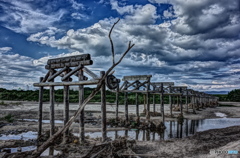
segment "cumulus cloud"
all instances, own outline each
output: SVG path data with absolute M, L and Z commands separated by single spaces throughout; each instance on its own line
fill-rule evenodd
M 0 74 L 1 78 L 0 83 L 0 87 L 7 88 L 16 89 L 21 88 L 26 89 L 26 86 L 33 88 L 32 85 L 33 83 L 38 81 L 39 76 L 43 76 L 43 68 L 34 65 L 33 63 L 33 59 L 29 57 L 25 56 L 21 56 L 21 55 L 10 52 L 11 48 L 7 47 L 4 47 L 0 48 L 0 63 L 1 70 Z M 2 49 L 5 53 L 1 53 Z
M 150 0 L 149 4 L 141 5 L 134 5 L 120 4 L 118 1 L 112 0 L 110 2 L 112 9 L 117 11 L 123 18 L 113 31 L 112 35 L 115 45 L 116 57 L 126 49 L 127 42 L 131 40 L 136 45 L 132 51 L 124 60 L 121 64 L 118 70 L 118 75 L 146 73 L 145 74 L 154 74 L 154 80 L 175 81 L 180 84 L 188 84 L 192 88 L 203 90 L 208 88 L 217 89 L 230 89 L 235 88 L 238 82 L 239 68 L 237 68 L 240 62 L 236 59 L 240 59 L 240 39 L 240 26 L 239 21 L 240 21 L 238 0 L 232 0 L 228 2 L 221 0 L 198 0 L 194 1 L 172 0 L 167 1 L 159 0 Z M 113 24 L 117 19 L 111 18 L 106 18 L 86 28 L 75 30 L 71 29 L 62 37 L 57 39 L 54 34 L 43 32 L 36 33 L 31 35 L 27 40 L 44 44 L 61 49 L 63 48 L 84 53 L 90 53 L 94 60 L 93 68 L 99 69 L 99 67 L 106 68 L 111 61 L 111 55 L 110 44 L 107 36 L 110 29 Z M 167 2 L 171 4 L 161 15 L 158 11 L 158 7 Z M 158 23 L 159 18 L 170 20 Z
M 64 10 L 63 9 L 53 13 L 47 13 L 40 9 L 36 9 L 30 4 L 32 3 L 21 1 L 16 1 L 12 0 L 8 1 L 2 0 L 4 1 L 0 2 L 0 6 L 5 14 L 1 14 L 0 17 L 0 21 L 4 23 L 3 26 L 18 33 L 32 33 L 46 28 L 52 26 L 55 22 L 59 21 L 66 11 Z

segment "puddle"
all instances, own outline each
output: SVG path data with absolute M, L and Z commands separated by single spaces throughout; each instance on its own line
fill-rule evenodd
M 20 120 L 32 122 L 38 122 L 38 119 L 20 119 Z M 65 123 L 61 120 L 56 120 L 53 122 L 57 123 L 61 123 L 61 124 Z M 50 120 L 42 120 L 42 123 L 50 123 Z
M 174 138 L 182 138 L 188 136 L 194 135 L 196 132 L 205 131 L 210 129 L 214 129 L 223 128 L 227 127 L 240 125 L 240 118 L 219 118 L 215 119 L 211 119 L 195 120 L 191 120 L 185 119 L 183 124 L 179 124 L 178 122 L 173 121 L 169 121 L 165 122 L 166 129 L 165 129 L 164 133 L 150 132 L 150 130 L 141 130 L 133 129 L 129 130 L 113 131 L 109 131 L 107 132 L 107 136 L 114 140 L 115 139 L 120 136 L 123 137 L 128 137 L 129 139 L 133 139 L 141 141 L 160 140 L 165 139 L 163 140 Z M 89 132 L 84 135 L 91 137 L 89 138 L 95 138 L 100 137 L 102 136 L 101 132 Z M 74 135 L 79 136 L 79 133 Z
M 54 155 L 61 154 L 61 151 L 54 150 L 54 148 L 50 147 L 51 148 L 47 148 L 41 155 L 41 156 L 45 156 Z M 34 150 L 38 147 L 34 146 L 27 146 L 25 147 L 20 147 L 21 148 L 21 152 Z M 19 147 L 16 148 L 4 148 L 1 150 L 9 149 L 11 150 L 11 154 L 12 153 L 18 152 Z
M 24 132 L 19 134 L 13 135 L 15 134 L 4 135 L 6 134 L 1 134 L 0 136 L 0 140 L 26 140 L 33 139 L 37 139 L 37 132 L 29 131 L 28 132 Z
M 226 118 L 228 116 L 226 114 L 219 112 L 215 112 L 215 115 L 218 117 Z
M 24 147 L 21 147 L 21 151 L 23 152 L 26 151 L 35 150 L 36 148 L 36 146 L 28 146 Z M 15 148 L 5 148 L 1 150 L 8 149 L 12 150 L 11 151 L 11 153 L 13 153 L 17 152 L 18 148 L 19 147 Z

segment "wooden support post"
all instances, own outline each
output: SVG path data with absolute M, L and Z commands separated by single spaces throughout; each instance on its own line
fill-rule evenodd
M 182 94 L 179 96 L 180 108 L 181 115 L 183 115 L 183 107 L 182 98 Z M 180 93 L 182 93 L 182 88 L 180 88 Z
M 192 106 L 193 110 L 194 115 L 196 113 L 195 108 L 195 96 L 192 96 L 192 104 L 193 108 Z
M 186 109 L 188 113 L 188 91 L 186 91 L 186 96 L 185 100 L 186 99 L 185 101 L 186 105 Z
M 136 110 L 137 120 L 137 124 L 141 123 L 140 122 L 139 108 L 139 95 L 140 94 L 136 93 L 135 104 L 136 102 Z M 138 87 L 139 86 L 139 82 L 136 82 L 136 86 Z M 136 89 L 139 90 L 139 88 Z M 145 106 L 145 105 L 144 104 L 144 106 Z
M 119 105 L 119 85 L 117 86 L 116 95 L 116 122 L 118 122 L 118 119 L 119 115 L 118 117 Z
M 106 129 L 107 125 L 105 124 L 107 124 L 106 117 L 106 86 L 104 81 L 101 88 L 101 106 L 102 122 L 102 140 L 103 142 L 106 141 L 107 136 L 107 132 Z M 105 74 L 105 71 L 101 71 L 100 74 L 101 72 L 101 76 L 102 78 Z
M 173 99 L 171 95 L 169 95 L 169 99 L 170 109 L 170 116 L 173 117 L 172 110 Z M 171 87 L 169 87 L 170 91 L 171 94 L 172 92 Z
M 139 96 L 137 92 L 136 95 L 136 99 L 135 97 L 136 101 L 136 109 L 137 121 L 138 125 L 140 121 L 139 108 L 139 104 L 138 99 L 139 101 Z
M 125 111 L 125 122 L 127 125 L 129 121 L 128 116 L 128 92 L 124 92 L 124 97 Z M 127 90 L 127 83 L 124 88 L 124 90 Z
M 55 133 L 54 128 L 55 128 L 55 124 L 54 119 L 55 121 L 54 107 L 55 97 L 54 90 L 54 86 L 50 86 L 50 136 L 51 136 Z M 53 71 L 52 73 L 52 70 L 50 74 L 52 75 Z M 54 80 L 50 81 L 53 82 L 53 81 Z
M 161 96 L 160 94 L 161 100 L 161 108 L 162 120 L 163 124 L 165 124 L 165 120 L 164 109 L 164 94 L 163 87 L 163 83 L 161 83 Z
M 42 113 L 43 99 L 43 87 L 40 87 L 39 90 L 39 104 L 38 119 L 38 137 L 40 137 L 42 133 Z M 40 83 L 43 79 L 43 77 L 40 77 L 40 81 L 39 81 Z
M 177 96 L 177 107 L 179 107 L 179 96 Z
M 155 115 L 156 109 L 156 108 L 155 105 L 156 107 L 155 102 L 155 95 L 153 93 L 153 112 Z
M 147 86 L 147 87 L 146 91 L 147 89 L 146 98 L 147 110 L 146 117 L 147 121 L 150 121 L 150 92 L 149 94 L 150 86 L 150 77 L 148 77 Z
M 69 117 L 69 86 L 64 86 L 64 95 L 63 93 L 64 97 L 64 125 L 66 125 L 67 121 L 68 123 Z M 67 129 L 64 134 L 64 138 L 63 142 L 67 142 L 67 136 L 69 136 L 69 129 Z M 65 72 L 65 74 L 67 74 L 69 70 L 68 68 Z
M 79 138 L 81 143 L 84 143 L 85 138 L 83 137 L 85 137 L 84 122 L 84 108 L 80 114 L 79 119 L 79 128 L 80 138 Z M 84 100 L 84 85 L 79 85 L 79 105 L 80 107 L 83 102 Z M 83 70 L 82 71 L 83 65 L 81 69 L 79 69 L 78 78 L 79 76 L 79 81 L 83 81 L 84 77 Z

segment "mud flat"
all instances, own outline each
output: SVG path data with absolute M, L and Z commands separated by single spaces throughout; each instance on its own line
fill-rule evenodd
M 113 126 L 115 127 L 108 127 L 108 137 L 114 140 L 117 136 L 128 137 L 128 139 L 133 139 L 137 141 L 136 147 L 132 150 L 138 154 L 142 154 L 153 155 L 159 157 L 240 157 L 240 103 L 236 102 L 220 102 L 220 106 L 213 108 L 198 109 L 197 114 L 193 114 L 190 108 L 188 113 L 184 108 L 184 121 L 181 125 L 177 123 L 177 116 L 181 113 L 178 111 L 173 111 L 174 116 L 173 118 L 169 117 L 170 112 L 169 105 L 164 105 L 166 117 L 166 130 L 161 134 L 147 130 L 138 130 L 134 128 L 127 129 L 123 127 Z M 1 150 L 8 148 L 14 148 L 15 151 L 17 147 L 29 147 L 29 149 L 33 149 L 36 144 L 37 132 L 38 123 L 37 125 L 38 102 L 18 102 L 4 101 L 7 105 L 0 105 L 1 110 L 0 113 L 0 137 L 0 146 Z M 97 103 L 89 103 L 85 109 L 87 123 L 85 125 L 86 134 L 88 137 L 95 138 L 101 137 L 101 123 L 101 106 Z M 59 103 L 56 103 L 55 112 L 56 126 L 60 127 L 63 126 L 63 104 Z M 49 103 L 44 103 L 43 108 L 43 128 L 45 131 L 49 130 Z M 108 119 L 115 119 L 115 104 L 107 104 L 107 115 Z M 76 119 L 76 121 L 71 127 L 71 132 L 77 136 L 79 126 Z M 136 109 L 135 105 L 129 105 L 129 115 L 134 117 Z M 229 150 L 234 150 L 238 151 L 238 154 L 215 153 L 212 151 L 226 151 Z M 70 117 L 78 107 L 78 104 L 70 104 Z M 119 113 L 120 117 L 124 118 L 124 106 L 119 106 Z M 152 122 L 161 122 L 161 116 L 151 117 Z M 156 107 L 157 112 L 160 112 L 160 105 L 158 103 Z M 140 105 L 140 111 L 143 111 L 144 105 Z M 144 122 L 146 117 L 141 117 L 140 120 Z M 9 119 L 5 117 L 9 115 Z

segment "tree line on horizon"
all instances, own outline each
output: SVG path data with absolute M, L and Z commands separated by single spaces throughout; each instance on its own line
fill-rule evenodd
M 24 101 L 38 101 L 39 97 L 39 91 L 37 90 L 9 90 L 2 88 L 0 88 L 0 100 Z M 240 102 L 240 89 L 236 89 L 231 91 L 227 94 L 217 94 L 213 95 L 219 97 L 219 101 L 231 101 Z M 78 102 L 79 97 L 78 96 L 78 91 L 74 90 L 69 90 L 69 98 L 70 102 Z M 116 99 L 116 95 L 115 93 L 108 90 L 106 90 L 106 98 L 107 102 L 112 103 L 114 103 Z M 55 90 L 55 101 L 58 102 L 63 102 L 63 89 L 57 89 L 59 90 Z M 135 104 L 135 93 L 129 93 L 128 96 L 128 103 L 131 104 Z M 45 102 L 49 101 L 49 89 L 44 89 L 43 94 L 43 101 Z M 94 88 L 85 87 L 84 90 L 84 97 L 86 97 L 92 92 Z M 93 102 L 100 102 L 101 100 L 101 96 L 100 92 L 90 101 Z M 119 96 L 119 100 L 120 104 L 124 104 L 124 94 L 120 92 Z M 144 103 L 144 96 L 141 94 L 139 94 L 139 103 L 142 104 Z M 160 96 L 155 94 L 156 104 L 159 104 Z M 164 98 L 164 102 L 168 104 L 169 98 L 170 97 L 166 96 Z M 153 100 L 152 95 L 151 94 L 150 101 L 152 104 Z M 185 97 L 182 98 L 185 99 Z

